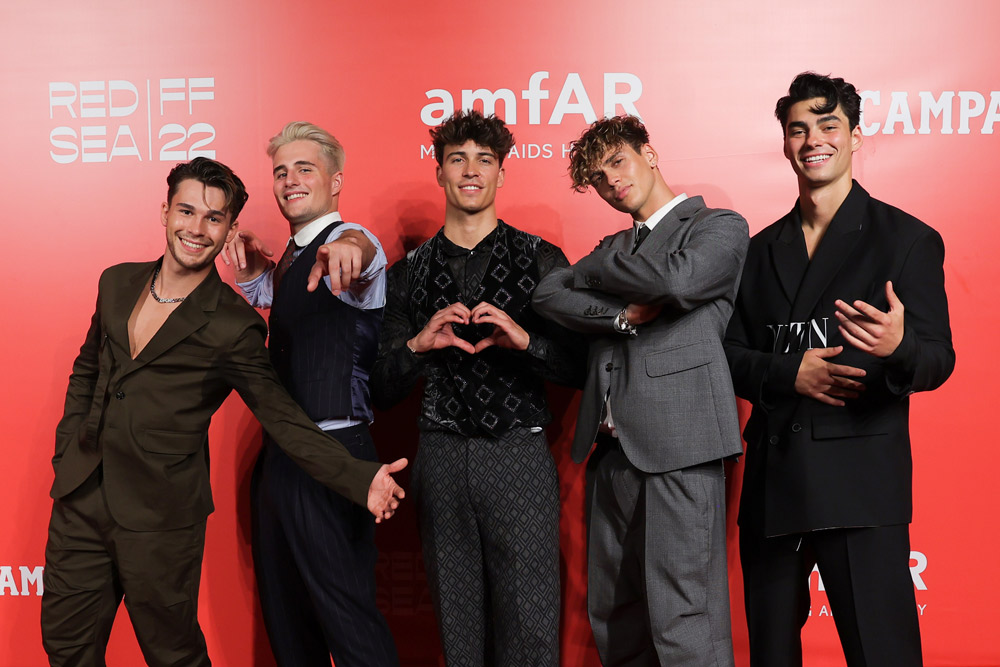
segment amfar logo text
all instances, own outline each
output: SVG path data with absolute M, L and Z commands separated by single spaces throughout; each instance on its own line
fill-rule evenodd
M 13 566 L 0 566 L 0 596 L 10 595 L 15 596 L 27 596 L 33 593 L 37 596 L 42 596 L 44 591 L 42 577 L 44 568 L 40 566 L 30 567 L 21 565 L 19 569 L 19 581 L 15 578 Z
M 910 574 L 916 591 L 925 591 L 928 589 L 923 579 L 922 573 L 926 570 L 928 563 L 927 556 L 923 553 L 918 551 L 910 551 Z M 814 566 L 810 576 L 810 586 L 813 580 L 812 574 L 815 574 L 816 588 L 817 591 L 825 591 L 825 587 L 818 566 Z M 816 615 L 821 617 L 826 616 L 832 616 L 831 610 L 824 604 L 818 608 Z M 927 606 L 926 602 L 923 604 L 917 603 L 917 611 L 920 616 L 924 616 Z M 809 616 L 813 616 L 813 609 L 810 608 Z
M 201 156 L 215 159 L 216 151 L 209 147 L 216 137 L 216 130 L 211 124 L 194 120 L 205 104 L 215 99 L 215 77 L 195 77 L 191 78 L 165 78 L 135 82 L 117 79 L 79 82 L 55 81 L 49 83 L 48 102 L 50 119 L 60 124 L 50 131 L 50 156 L 57 164 L 86 163 L 102 163 L 125 159 L 170 162 L 186 161 Z
M 459 95 L 462 109 L 471 110 L 479 101 L 485 114 L 497 113 L 510 126 L 524 120 L 526 110 L 528 125 L 541 125 L 543 121 L 543 101 L 548 100 L 555 87 L 547 83 L 550 77 L 549 71 L 538 71 L 530 75 L 526 88 L 517 93 L 510 88 L 500 88 L 495 91 L 483 88 L 461 90 Z M 546 125 L 559 125 L 567 115 L 579 115 L 589 124 L 598 118 L 595 107 L 579 73 L 569 73 L 559 87 L 559 93 L 547 116 Z M 642 83 L 637 75 L 629 73 L 603 73 L 602 114 L 608 116 L 624 113 L 640 116 L 636 103 L 642 95 Z M 424 92 L 430 102 L 422 108 L 420 114 L 421 121 L 428 126 L 437 126 L 453 113 L 456 107 L 454 95 L 448 90 L 437 88 Z M 497 108 L 502 101 L 502 109 Z

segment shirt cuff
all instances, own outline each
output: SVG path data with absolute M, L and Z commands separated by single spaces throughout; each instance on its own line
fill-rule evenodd
M 235 283 L 240 290 L 251 305 L 258 308 L 266 308 L 270 306 L 272 300 L 271 289 L 271 276 L 275 266 L 273 262 L 270 262 L 270 266 L 262 273 L 255 278 L 249 281 Z
M 613 320 L 613 327 L 616 332 L 632 336 L 637 335 L 637 330 L 635 326 L 628 323 L 626 315 L 627 307 L 626 305 Z

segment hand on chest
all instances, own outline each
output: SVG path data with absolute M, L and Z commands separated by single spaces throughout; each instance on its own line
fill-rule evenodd
M 890 260 L 884 256 L 879 257 L 875 248 L 859 249 L 834 267 L 813 261 L 806 263 L 796 271 L 786 267 L 779 271 L 780 277 L 769 285 L 762 282 L 758 291 L 745 293 L 752 300 L 746 304 L 751 310 L 758 310 L 760 324 L 756 335 L 765 337 L 770 351 L 778 353 L 793 353 L 810 349 L 843 345 L 844 341 L 839 331 L 835 303 L 838 299 L 849 304 L 862 301 L 883 312 L 889 308 L 885 294 L 885 283 L 894 277 Z

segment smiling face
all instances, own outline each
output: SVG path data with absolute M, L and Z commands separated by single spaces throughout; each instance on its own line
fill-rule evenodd
M 445 145 L 442 154 L 442 164 L 437 167 L 437 182 L 444 189 L 447 207 L 471 215 L 493 208 L 497 189 L 503 185 L 504 173 L 497 156 L 492 150 L 470 140 L 461 145 Z
M 641 145 L 639 152 L 629 144 L 622 144 L 607 151 L 590 178 L 590 183 L 601 197 L 617 210 L 632 215 L 636 220 L 644 221 L 666 203 L 672 196 L 656 169 L 657 155 L 654 149 L 648 144 Z
M 225 209 L 226 201 L 225 194 L 219 188 L 206 186 L 196 179 L 185 179 L 179 185 L 170 202 L 163 202 L 161 210 L 161 221 L 166 229 L 167 251 L 164 258 L 164 271 L 173 273 L 194 274 L 207 272 L 226 242 L 232 238 L 237 226 Z
M 273 190 L 275 198 L 283 215 L 289 221 L 293 234 L 318 217 L 337 210 L 338 198 L 343 183 L 343 171 L 332 172 L 317 143 L 307 140 L 296 140 L 280 146 L 272 158 L 274 179 Z
M 863 137 L 859 126 L 851 129 L 848 119 L 839 105 L 830 113 L 816 113 L 811 110 L 824 102 L 820 97 L 795 103 L 789 110 L 785 128 L 784 153 L 799 179 L 800 188 L 813 190 L 830 186 L 850 188 L 852 176 L 852 156 L 862 145 Z

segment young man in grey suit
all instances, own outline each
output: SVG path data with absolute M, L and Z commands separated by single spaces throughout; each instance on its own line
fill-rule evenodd
M 48 532 L 41 617 L 43 643 L 51 665 L 102 665 L 114 618 L 123 598 L 147 665 L 209 666 L 210 660 L 196 614 L 207 516 L 213 511 L 209 472 L 208 429 L 212 415 L 235 388 L 272 437 L 295 462 L 324 485 L 369 510 L 378 522 L 391 516 L 403 494 L 390 475 L 405 466 L 405 458 L 389 465 L 355 459 L 342 444 L 319 430 L 280 385 L 263 344 L 268 331 L 259 315 L 219 279 L 214 259 L 237 231 L 237 218 L 248 197 L 242 182 L 228 167 L 211 159 L 199 158 L 171 169 L 160 219 L 167 232 L 164 256 L 151 262 L 119 264 L 106 270 L 100 278 L 96 311 L 70 378 L 63 417 L 56 430 L 52 515 Z
M 918 618 L 911 575 L 908 525 L 912 518 L 911 459 L 908 425 L 909 393 L 936 388 L 951 374 L 954 364 L 943 270 L 944 246 L 940 234 L 912 216 L 876 200 L 852 179 L 852 157 L 862 144 L 859 94 L 851 83 L 809 72 L 798 75 L 775 109 L 784 135 L 784 151 L 798 179 L 799 199 L 788 214 L 752 238 L 742 284 L 725 342 L 737 394 L 754 404 L 746 429 L 747 455 L 740 509 L 740 546 L 752 665 L 779 667 L 802 665 L 800 630 L 810 613 L 809 575 L 818 563 L 848 665 L 922 665 Z
M 570 172 L 577 191 L 592 187 L 613 209 L 631 215 L 633 226 L 603 239 L 594 251 L 571 267 L 552 271 L 537 288 L 533 301 L 537 310 L 565 326 L 590 336 L 589 372 L 580 408 L 572 454 L 579 463 L 598 441 L 590 460 L 589 575 L 588 608 L 598 649 L 604 665 L 733 665 L 726 559 L 724 458 L 741 453 L 736 406 L 721 341 L 732 310 L 748 242 L 748 223 L 733 211 L 707 208 L 701 198 L 674 194 L 657 167 L 658 157 L 639 118 L 625 116 L 598 120 L 573 144 Z

